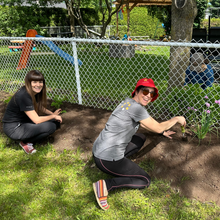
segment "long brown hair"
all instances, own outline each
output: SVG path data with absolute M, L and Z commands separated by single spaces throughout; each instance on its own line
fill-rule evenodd
M 32 70 L 28 72 L 25 78 L 25 86 L 27 91 L 30 95 L 32 99 L 34 106 L 35 111 L 39 114 L 39 113 L 43 112 L 43 108 L 46 108 L 46 103 L 47 99 L 46 94 L 46 87 L 45 80 L 43 75 L 40 71 L 36 70 Z M 43 87 L 40 93 L 34 95 L 34 93 L 32 89 L 31 82 L 33 81 L 43 81 Z

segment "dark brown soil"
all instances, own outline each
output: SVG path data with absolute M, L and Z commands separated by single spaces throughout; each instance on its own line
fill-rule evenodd
M 146 133 L 147 139 L 144 146 L 134 160 L 138 163 L 144 160 L 153 161 L 154 163 L 154 169 L 150 173 L 151 176 L 159 179 L 164 179 L 170 182 L 172 187 L 177 191 L 179 191 L 181 195 L 204 202 L 214 202 L 220 206 L 220 140 L 217 136 L 208 134 L 201 142 L 188 131 L 187 133 L 188 141 L 183 141 L 180 126 L 177 125 L 170 129 L 176 132 L 171 140 L 165 137 L 150 133 L 142 129 L 138 132 Z M 105 125 L 111 113 L 112 112 L 100 109 L 96 109 L 68 103 L 64 103 L 62 109 L 68 111 L 62 115 L 63 121 L 61 125 L 61 129 L 57 131 L 53 134 L 54 139 L 53 146 L 57 151 L 70 150 L 76 150 L 79 146 L 83 154 L 84 160 L 92 157 L 92 147 L 93 143 Z M 0 110 L 0 119 L 1 119 L 7 105 L 3 102 L 9 95 L 6 93 L 1 91 Z M 0 131 L 2 134 L 2 124 L 0 124 Z

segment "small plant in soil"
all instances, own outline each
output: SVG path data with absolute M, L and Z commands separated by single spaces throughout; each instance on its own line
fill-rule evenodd
M 52 103 L 51 102 L 51 106 L 53 106 L 57 109 L 61 108 L 62 104 L 63 106 L 63 101 L 66 101 L 66 97 L 62 99 L 60 98 L 58 97 L 60 96 L 55 96 Z M 66 110 L 62 110 L 61 113 L 66 113 Z

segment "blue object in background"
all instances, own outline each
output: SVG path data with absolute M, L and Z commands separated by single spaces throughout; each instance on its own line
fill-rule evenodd
M 51 41 L 42 41 L 44 40 L 40 41 L 47 46 L 54 52 L 61 57 L 70 62 L 74 65 L 74 58 L 62 50 L 58 47 Z M 79 66 L 80 65 L 82 65 L 82 61 L 78 59 Z M 36 35 L 36 37 L 44 37 L 40 35 Z
M 122 21 L 123 19 L 123 14 L 121 9 L 119 12 L 119 16 Z
M 127 36 L 126 33 L 122 39 L 123 40 L 127 40 Z

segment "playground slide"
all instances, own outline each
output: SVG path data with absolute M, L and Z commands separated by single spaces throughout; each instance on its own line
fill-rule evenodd
M 33 41 L 31 40 L 27 40 L 24 42 L 24 46 L 22 50 L 21 56 L 19 61 L 18 66 L 16 69 L 19 70 L 25 68 L 26 68 L 30 55 L 31 52 L 34 45 Z M 27 37 L 35 37 L 37 33 L 38 32 L 32 29 L 31 29 L 27 31 L 26 36 Z
M 61 57 L 70 62 L 74 65 L 74 58 L 68 54 L 66 53 L 58 47 L 51 41 L 46 41 L 42 40 L 41 42 L 50 48 L 50 49 Z M 80 65 L 82 65 L 82 61 L 78 59 L 79 66 Z M 44 36 L 38 35 L 35 36 L 38 37 L 42 37 Z

